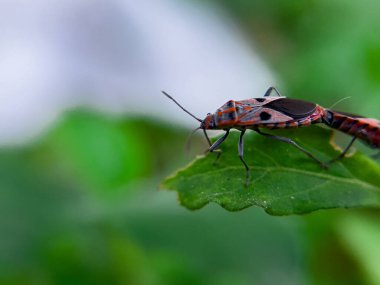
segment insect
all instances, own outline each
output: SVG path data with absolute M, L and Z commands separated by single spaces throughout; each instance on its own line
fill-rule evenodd
M 324 108 L 314 103 L 296 99 L 292 99 L 282 96 L 275 87 L 270 87 L 266 92 L 263 97 L 237 101 L 230 100 L 218 109 L 213 114 L 209 113 L 204 120 L 201 120 L 181 106 L 175 99 L 165 92 L 162 93 L 176 103 L 181 109 L 200 122 L 200 126 L 196 130 L 202 129 L 209 144 L 208 152 L 218 152 L 217 159 L 220 155 L 218 148 L 228 136 L 231 129 L 236 129 L 241 132 L 238 144 L 238 155 L 246 170 L 246 184 L 248 184 L 250 179 L 250 169 L 244 158 L 244 135 L 248 129 L 252 130 L 263 136 L 290 144 L 301 151 L 325 169 L 332 163 L 344 157 L 357 138 L 375 148 L 380 148 L 380 125 L 379 121 L 341 112 L 339 112 Z M 266 133 L 261 130 L 262 128 L 271 129 L 297 128 L 304 126 L 309 126 L 318 123 L 323 123 L 332 128 L 347 133 L 353 137 L 349 144 L 338 157 L 326 163 L 321 161 L 311 153 L 291 139 L 284 137 Z M 206 130 L 214 130 L 217 129 L 224 130 L 225 134 L 212 144 L 207 134 Z

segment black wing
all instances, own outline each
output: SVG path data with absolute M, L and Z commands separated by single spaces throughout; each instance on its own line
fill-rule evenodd
M 282 98 L 277 100 L 272 101 L 267 104 L 265 104 L 265 107 L 278 111 L 282 113 L 295 119 L 306 117 L 311 115 L 315 112 L 317 105 L 314 103 L 309 102 L 301 100 L 286 98 Z

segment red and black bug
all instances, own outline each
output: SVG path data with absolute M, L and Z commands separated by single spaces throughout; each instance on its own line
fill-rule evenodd
M 253 130 L 261 135 L 293 145 L 312 159 L 324 168 L 327 168 L 329 164 L 344 157 L 344 156 L 357 138 L 362 140 L 371 146 L 376 148 L 380 148 L 380 128 L 379 121 L 339 112 L 324 108 L 314 103 L 301 100 L 287 98 L 281 95 L 276 88 L 270 87 L 263 97 L 237 101 L 230 100 L 218 109 L 212 114 L 209 113 L 204 120 L 199 119 L 188 111 L 169 95 L 165 92 L 163 92 L 166 96 L 172 100 L 182 109 L 194 118 L 200 122 L 200 126 L 195 130 L 202 129 L 210 146 L 208 151 L 216 152 L 221 143 L 228 137 L 231 128 L 241 131 L 238 147 L 238 151 L 239 157 L 246 169 L 246 178 L 248 183 L 250 176 L 249 166 L 243 158 L 244 150 L 244 143 L 243 138 L 247 129 Z M 294 128 L 305 126 L 309 126 L 317 123 L 324 123 L 330 127 L 344 132 L 353 136 L 351 142 L 339 156 L 327 163 L 321 161 L 308 151 L 289 138 L 269 134 L 261 131 L 261 128 L 273 129 Z M 207 135 L 206 130 L 214 130 L 217 129 L 224 130 L 225 134 L 212 145 Z M 274 91 L 277 96 L 270 96 Z

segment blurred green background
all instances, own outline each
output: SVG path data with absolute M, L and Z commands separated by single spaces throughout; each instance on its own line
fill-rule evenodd
M 257 208 L 250 208 L 238 213 L 229 213 L 215 205 L 210 205 L 199 211 L 191 212 L 178 205 L 175 192 L 156 191 L 160 181 L 205 148 L 203 138 L 195 136 L 191 153 L 187 156 L 183 148 L 190 130 L 174 120 L 165 120 L 152 116 L 127 112 L 116 114 L 87 107 L 68 110 L 37 138 L 24 144 L 3 146 L 0 151 L 0 284 L 129 284 L 133 285 L 216 284 L 380 284 L 380 232 L 378 211 L 350 210 L 334 210 L 317 212 L 306 216 L 272 217 Z M 217 11 L 232 21 L 276 76 L 278 85 L 285 96 L 309 100 L 327 107 L 344 97 L 351 96 L 336 108 L 380 119 L 380 21 L 378 14 L 380 3 L 374 0 L 354 1 L 295 1 L 209 0 L 205 1 L 190 1 L 191 5 Z

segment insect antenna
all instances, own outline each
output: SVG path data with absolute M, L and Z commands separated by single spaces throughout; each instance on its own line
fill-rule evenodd
M 182 106 L 171 96 L 164 91 L 161 92 L 175 103 L 184 111 L 197 120 L 197 121 L 202 122 L 202 120 L 198 118 L 187 110 Z
M 351 96 L 350 96 L 343 98 L 339 100 L 335 103 L 328 108 L 331 109 L 343 101 L 351 98 Z
M 191 138 L 197 131 L 201 129 L 199 126 L 198 128 L 194 129 L 189 135 L 186 142 L 185 149 L 187 156 L 190 152 L 191 144 Z

